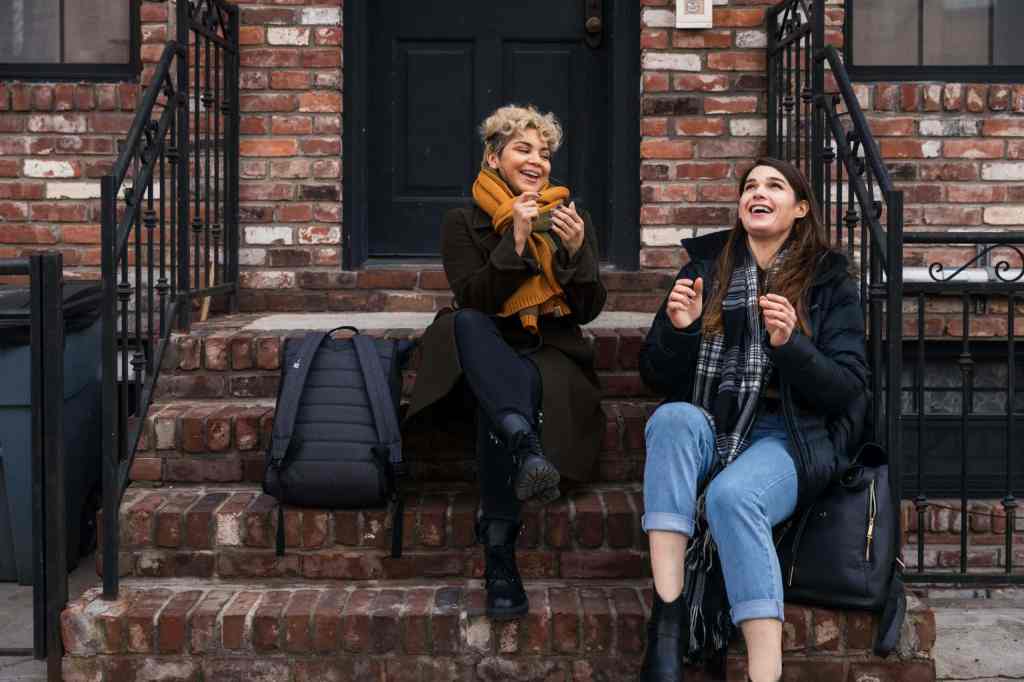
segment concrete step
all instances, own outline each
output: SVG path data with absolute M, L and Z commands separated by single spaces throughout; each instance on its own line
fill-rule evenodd
M 119 600 L 103 601 L 95 589 L 69 604 L 62 616 L 65 679 L 126 682 L 137 680 L 234 680 L 288 682 L 371 680 L 378 682 L 519 680 L 624 682 L 635 680 L 646 638 L 645 625 L 651 600 L 649 581 L 614 581 L 583 587 L 567 581 L 528 582 L 530 613 L 520 621 L 492 622 L 484 615 L 484 593 L 480 582 L 463 580 L 395 583 L 368 586 L 288 585 L 130 580 L 123 583 Z M 870 654 L 875 620 L 868 614 L 786 606 L 784 679 L 796 682 L 930 682 L 936 679 L 931 654 L 935 633 L 934 619 L 926 604 L 912 598 L 899 654 L 883 660 Z M 737 643 L 729 656 L 729 681 L 745 679 L 743 653 Z M 699 670 L 686 680 L 707 680 Z
M 200 483 L 261 482 L 264 474 L 264 454 L 269 442 L 274 413 L 274 399 L 235 399 L 201 400 L 177 399 L 151 405 L 131 473 L 133 481 Z M 605 482 L 638 481 L 642 478 L 644 438 L 643 431 L 647 418 L 657 405 L 655 400 L 609 398 L 603 401 L 605 432 L 595 474 L 597 480 Z M 443 424 L 433 431 L 407 434 L 403 447 L 410 479 L 417 481 L 471 481 L 475 479 L 476 462 L 472 433 L 465 429 L 446 430 Z
M 277 502 L 254 485 L 233 486 L 171 486 L 155 489 L 133 487 L 127 492 L 120 510 L 120 574 L 141 577 L 188 577 L 234 579 L 291 578 L 346 580 L 368 580 L 443 577 L 481 577 L 483 570 L 482 552 L 475 542 L 474 523 L 479 500 L 476 491 L 467 486 L 409 491 L 403 516 L 403 557 L 390 558 L 391 521 L 387 509 L 330 510 L 285 508 L 286 554 L 276 557 Z M 642 499 L 639 484 L 585 486 L 544 507 L 529 503 L 524 509 L 518 556 L 521 570 L 527 578 L 560 578 L 581 580 L 635 578 L 649 576 L 645 534 L 641 530 Z

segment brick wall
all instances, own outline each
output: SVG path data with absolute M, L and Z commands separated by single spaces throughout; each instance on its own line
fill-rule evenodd
M 240 1 L 242 23 L 241 260 L 245 310 L 433 310 L 449 301 L 443 276 L 436 268 L 341 273 L 342 0 Z M 675 30 L 673 0 L 642 1 L 641 212 L 641 268 L 673 270 L 678 266 L 678 239 L 733 224 L 737 177 L 754 156 L 765 152 L 765 11 L 775 0 L 716 0 L 713 30 Z M 1006 227 L 1024 224 L 1024 85 L 929 83 L 858 83 L 856 89 L 900 187 L 906 190 L 908 228 Z M 98 263 L 98 179 L 112 163 L 115 142 L 127 129 L 137 93 L 135 84 L 45 84 L 0 82 L 0 257 L 15 256 L 44 246 L 63 249 L 72 276 L 95 276 Z M 613 309 L 652 310 L 660 300 L 659 278 L 611 278 Z M 158 56 L 175 4 L 143 2 L 143 58 L 150 63 Z M 842 2 L 834 2 L 828 13 L 829 38 L 841 43 Z M 908 250 L 907 264 L 924 264 L 927 256 Z
M 97 278 L 100 261 L 99 179 L 109 172 L 115 158 L 117 140 L 125 136 L 130 126 L 139 90 L 137 83 L 55 83 L 0 81 L 0 258 L 18 257 L 43 249 L 61 249 L 69 278 Z M 151 66 L 157 61 L 168 34 L 168 4 L 142 2 L 142 62 Z

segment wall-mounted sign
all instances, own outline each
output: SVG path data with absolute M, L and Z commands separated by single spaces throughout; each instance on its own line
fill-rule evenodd
M 695 29 L 712 28 L 713 24 L 712 15 L 713 0 L 676 0 L 676 28 L 686 28 Z

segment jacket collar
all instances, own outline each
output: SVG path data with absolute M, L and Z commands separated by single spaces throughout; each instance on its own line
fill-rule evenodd
M 469 224 L 474 229 L 492 228 L 491 217 L 477 205 L 473 204 L 469 209 L 470 213 L 469 218 Z
M 706 272 L 710 272 L 718 256 L 726 245 L 730 229 L 724 229 L 705 235 L 681 240 L 681 245 L 686 249 L 691 261 L 702 263 Z M 840 277 L 846 276 L 849 271 L 849 259 L 843 254 L 834 250 L 830 250 L 822 256 L 817 268 L 814 282 L 814 286 L 819 286 Z

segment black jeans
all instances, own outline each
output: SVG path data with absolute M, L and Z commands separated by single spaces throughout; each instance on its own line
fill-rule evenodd
M 540 373 L 531 359 L 518 353 L 505 341 L 493 318 L 474 309 L 464 309 L 457 312 L 454 326 L 459 358 L 465 380 L 477 403 L 477 431 L 476 446 L 481 493 L 482 517 L 518 522 L 521 504 L 514 493 L 513 484 L 515 469 L 512 458 L 502 442 L 496 442 L 491 433 L 501 436 L 494 426 L 498 419 L 512 412 L 520 414 L 536 427 L 541 404 L 542 389 Z

